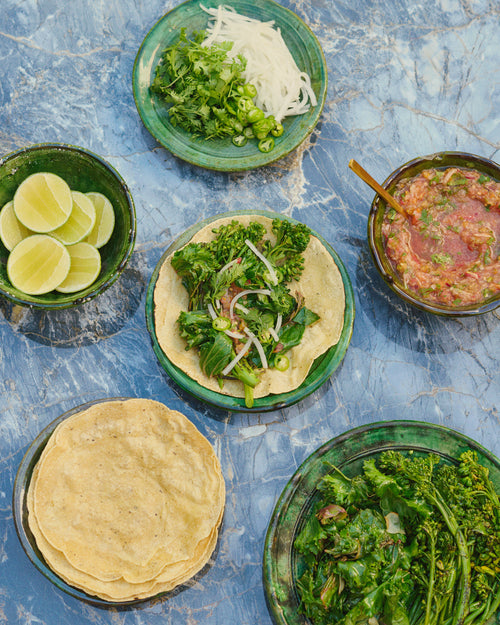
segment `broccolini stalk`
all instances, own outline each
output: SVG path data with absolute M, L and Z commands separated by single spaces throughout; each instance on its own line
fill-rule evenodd
M 245 405 L 249 408 L 253 407 L 254 401 L 254 397 L 253 390 L 260 380 L 251 366 L 247 363 L 245 359 L 241 359 L 234 367 L 228 375 L 239 380 L 244 384 L 245 400 Z M 233 351 L 233 356 L 235 355 Z
M 500 608 L 500 588 L 498 588 L 497 592 L 489 608 L 483 616 L 483 618 L 476 622 L 474 622 L 474 625 L 484 625 L 489 619 L 495 615 Z
M 426 533 L 429 539 L 430 550 L 429 561 L 430 561 L 429 568 L 429 577 L 426 600 L 426 607 L 424 623 L 423 625 L 429 625 L 432 611 L 432 602 L 434 589 L 436 562 L 436 527 L 430 523 L 424 522 L 422 528 Z
M 434 466 L 440 460 L 435 456 L 428 456 L 426 461 L 410 460 L 399 454 L 388 452 L 384 456 L 384 461 L 388 460 L 388 465 L 416 484 L 419 491 L 426 501 L 438 509 L 457 546 L 460 566 L 460 585 L 450 625 L 462 625 L 468 611 L 468 604 L 471 588 L 471 561 L 467 542 L 455 516 L 436 487 L 432 482 L 432 471 Z
M 453 616 L 452 625 L 462 625 L 467 614 L 469 597 L 471 588 L 471 563 L 469 550 L 464 536 L 458 525 L 455 517 L 451 512 L 439 493 L 433 486 L 429 484 L 429 492 L 425 495 L 428 500 L 436 506 L 441 513 L 446 524 L 449 530 L 455 539 L 459 552 L 461 575 L 459 594 L 455 611 Z

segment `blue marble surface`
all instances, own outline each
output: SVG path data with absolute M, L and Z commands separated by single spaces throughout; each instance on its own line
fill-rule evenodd
M 214 173 L 180 162 L 156 143 L 143 126 L 135 108 L 131 86 L 132 65 L 141 42 L 155 22 L 175 4 L 173 0 L 2 0 L 0 16 L 0 156 L 31 143 L 57 141 L 83 146 L 105 157 L 127 181 L 135 201 L 138 222 L 137 247 L 122 278 L 98 299 L 74 310 L 45 313 L 17 307 L 0 300 L 0 623 L 18 624 L 174 625 L 271 624 L 263 591 L 261 565 L 265 531 L 279 494 L 300 463 L 321 444 L 355 426 L 383 420 L 412 419 L 445 425 L 466 434 L 500 457 L 500 328 L 498 312 L 474 319 L 445 320 L 413 310 L 395 297 L 379 279 L 369 255 L 366 239 L 367 213 L 373 194 L 346 166 L 354 157 L 379 180 L 415 156 L 443 150 L 461 150 L 500 160 L 500 63 L 500 5 L 494 0 L 281 0 L 308 23 L 324 48 L 329 74 L 328 97 L 320 123 L 306 143 L 276 165 L 243 174 Z M 93 608 L 60 592 L 33 567 L 22 550 L 13 523 L 11 499 L 16 470 L 30 442 L 44 426 L 65 411 L 86 401 L 115 396 L 149 397 L 185 413 L 212 442 L 220 457 L 227 486 L 226 513 L 214 565 L 175 596 L 121 611 Z M 308 223 L 333 245 L 348 269 L 356 294 L 356 317 L 352 341 L 344 361 L 327 384 L 297 406 L 261 415 L 230 414 L 212 410 L 184 396 L 163 372 L 155 358 L 146 328 L 144 305 L 148 280 L 161 254 L 176 235 L 200 219 L 225 211 L 253 207 L 274 210 Z

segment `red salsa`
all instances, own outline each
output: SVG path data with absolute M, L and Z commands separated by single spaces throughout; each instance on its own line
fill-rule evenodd
M 476 170 L 452 167 L 444 170 L 429 169 L 410 179 L 400 180 L 393 194 L 407 213 L 404 217 L 388 206 L 382 225 L 382 232 L 386 253 L 406 289 L 412 291 L 421 298 L 433 303 L 459 307 L 478 303 L 500 292 L 500 183 Z

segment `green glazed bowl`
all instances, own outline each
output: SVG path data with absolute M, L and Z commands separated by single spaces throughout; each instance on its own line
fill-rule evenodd
M 33 145 L 7 155 L 0 160 L 0 208 L 12 199 L 19 184 L 30 175 L 39 172 L 51 172 L 63 178 L 73 190 L 85 193 L 92 191 L 100 192 L 108 198 L 113 206 L 115 214 L 115 227 L 109 242 L 99 250 L 101 255 L 101 271 L 95 282 L 84 290 L 72 294 L 59 293 L 55 291 L 42 295 L 31 296 L 20 291 L 11 284 L 7 275 L 6 266 L 9 252 L 0 241 L 0 294 L 16 304 L 45 309 L 62 309 L 83 303 L 97 296 L 107 289 L 119 276 L 128 262 L 134 247 L 136 231 L 136 219 L 133 199 L 125 182 L 114 168 L 102 158 L 83 148 L 64 144 L 47 144 Z
M 149 88 L 155 76 L 155 71 L 164 49 L 178 40 L 181 28 L 186 27 L 188 36 L 195 30 L 205 30 L 209 16 L 200 6 L 199 0 L 189 0 L 174 8 L 157 22 L 146 36 L 135 59 L 132 79 L 135 102 L 140 116 L 145 126 L 157 141 L 176 156 L 190 163 L 210 169 L 224 171 L 243 171 L 266 165 L 283 157 L 299 146 L 316 126 L 324 106 L 327 88 L 327 68 L 325 58 L 318 40 L 309 28 L 296 14 L 272 0 L 236 0 L 230 4 L 237 12 L 262 21 L 275 21 L 275 28 L 280 28 L 283 38 L 300 70 L 308 72 L 318 103 L 305 114 L 287 118 L 283 122 L 284 134 L 276 140 L 274 149 L 268 153 L 259 152 L 256 142 L 249 141 L 243 148 L 234 146 L 230 138 L 208 140 L 194 137 L 182 129 L 171 124 L 168 113 L 168 106 L 159 100 L 156 95 L 150 93 Z M 216 7 L 220 4 L 219 0 L 207 0 L 203 5 L 207 7 Z
M 217 215 L 196 224 L 183 233 L 179 238 L 172 243 L 162 256 L 153 273 L 148 287 L 146 299 L 146 320 L 151 339 L 153 349 L 161 365 L 170 378 L 185 391 L 198 399 L 218 408 L 239 412 L 258 413 L 284 408 L 300 401 L 316 390 L 328 380 L 343 360 L 352 336 L 355 312 L 354 294 L 349 276 L 340 258 L 330 245 L 319 235 L 312 230 L 312 234 L 318 238 L 332 256 L 341 274 L 345 295 L 345 307 L 343 327 L 338 343 L 331 347 L 314 361 L 304 382 L 297 388 L 289 392 L 256 398 L 252 408 L 246 407 L 244 398 L 226 395 L 206 388 L 191 378 L 169 360 L 159 344 L 155 328 L 154 301 L 154 292 L 160 269 L 168 256 L 188 243 L 196 232 L 217 219 L 231 216 L 235 218 L 239 215 L 254 214 L 262 215 L 270 218 L 283 217 L 279 214 L 267 211 L 247 210 L 229 212 Z M 297 223 L 294 219 L 286 217 L 290 222 Z
M 500 293 L 479 303 L 467 306 L 448 306 L 427 301 L 405 287 L 386 255 L 381 229 L 387 203 L 377 194 L 372 203 L 368 220 L 368 240 L 372 257 L 376 267 L 385 283 L 403 300 L 421 310 L 446 317 L 458 317 L 471 316 L 485 313 L 495 309 L 500 305 Z M 395 170 L 381 185 L 392 194 L 398 182 L 404 179 L 416 176 L 423 171 L 430 168 L 441 169 L 452 167 L 458 167 L 478 170 L 500 183 L 500 166 L 491 160 L 468 153 L 447 151 L 413 159 Z
M 294 541 L 301 531 L 315 504 L 321 496 L 316 486 L 324 476 L 332 471 L 333 464 L 350 478 L 361 472 L 364 461 L 378 457 L 383 451 L 392 450 L 422 454 L 431 453 L 437 454 L 444 463 L 455 463 L 460 454 L 472 448 L 477 454 L 479 462 L 489 470 L 489 476 L 496 491 L 500 495 L 500 460 L 476 442 L 462 434 L 445 427 L 417 421 L 389 421 L 370 424 L 353 429 L 327 442 L 307 458 L 292 477 L 281 494 L 272 515 L 266 535 L 263 562 L 263 578 L 267 604 L 275 625 L 311 625 L 311 621 L 298 612 L 300 602 L 297 587 L 297 582 L 306 568 L 301 555 L 294 548 Z M 493 625 L 496 621 L 494 616 L 484 625 Z M 500 617 L 499 609 L 496 622 Z

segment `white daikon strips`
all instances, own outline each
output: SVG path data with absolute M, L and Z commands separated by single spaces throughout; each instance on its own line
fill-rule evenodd
M 268 115 L 273 115 L 279 124 L 287 116 L 303 114 L 318 103 L 312 87 L 309 75 L 299 69 L 283 39 L 279 28 L 274 28 L 274 21 L 264 22 L 239 14 L 229 6 L 221 6 L 214 8 L 200 7 L 210 15 L 207 30 L 208 35 L 201 45 L 205 46 L 228 41 L 234 43 L 228 55 L 231 59 L 241 54 L 247 61 L 244 79 L 255 86 L 258 92 L 254 103 Z

